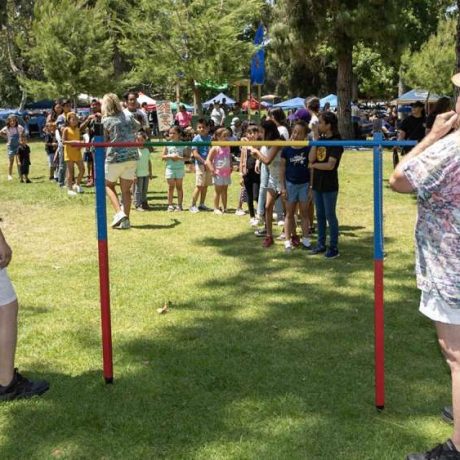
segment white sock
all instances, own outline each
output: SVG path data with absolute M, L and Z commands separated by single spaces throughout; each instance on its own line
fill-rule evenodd
M 302 244 L 307 247 L 311 245 L 311 240 L 307 237 L 303 237 L 302 240 Z

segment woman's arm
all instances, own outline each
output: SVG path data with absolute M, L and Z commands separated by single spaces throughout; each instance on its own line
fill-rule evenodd
M 281 158 L 279 172 L 279 176 L 281 189 L 281 193 L 284 197 L 286 194 L 286 182 L 285 178 L 286 168 L 286 159 L 282 157 Z
M 164 147 L 163 148 L 162 156 L 161 157 L 163 161 L 167 160 L 169 158 L 167 148 L 166 146 Z
M 271 164 L 274 159 L 278 153 L 282 148 L 281 146 L 274 146 L 270 148 L 270 149 L 267 156 L 262 155 L 261 152 L 253 150 L 252 151 L 260 161 L 267 165 Z
M 310 164 L 310 168 L 312 169 L 325 170 L 332 170 L 334 169 L 337 162 L 337 159 L 333 157 L 329 157 L 328 161 L 324 163 L 316 163 Z

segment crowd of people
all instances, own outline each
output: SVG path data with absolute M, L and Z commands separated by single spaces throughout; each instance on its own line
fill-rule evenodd
M 211 211 L 216 215 L 229 213 L 228 188 L 233 182 L 239 189 L 235 214 L 242 216 L 246 214 L 242 206 L 247 205 L 251 226 L 256 227 L 254 234 L 262 239 L 263 248 L 274 245 L 273 222 L 283 228 L 278 238 L 284 241 L 285 252 L 291 252 L 296 246 L 331 259 L 338 256 L 338 222 L 336 212 L 338 189 L 338 169 L 343 149 L 339 147 L 316 148 L 302 147 L 226 147 L 203 145 L 190 148 L 175 144 L 184 140 L 203 142 L 237 140 L 250 141 L 303 140 L 310 138 L 340 139 L 336 115 L 329 111 L 319 113 L 319 98 L 312 97 L 305 101 L 305 108 L 296 112 L 298 116 L 289 123 L 283 109 L 272 109 L 260 123 L 242 121 L 234 116 L 229 127 L 224 126 L 225 115 L 198 119 L 195 130 L 191 126 L 191 118 L 184 106 L 180 106 L 174 123 L 164 135 L 171 144 L 157 151 L 165 165 L 164 176 L 168 186 L 167 212 L 185 211 L 183 183 L 186 171 L 195 173 L 195 187 L 191 197 L 186 199 L 191 213 Z M 56 101 L 48 115 L 44 131 L 50 181 L 55 181 L 70 197 L 84 192 L 84 187 L 94 187 L 93 148 L 80 148 L 79 143 L 94 140 L 96 125 L 102 124 L 105 139 L 111 142 L 132 141 L 143 143 L 150 138 L 152 131 L 146 110 L 137 103 L 138 94 L 134 91 L 128 91 L 121 102 L 115 94 L 106 94 L 101 101 L 91 100 L 90 113 L 85 119 L 80 119 L 68 100 Z M 131 148 L 112 146 L 107 149 L 105 163 L 106 192 L 114 212 L 111 227 L 118 229 L 130 229 L 130 209 L 143 212 L 149 210 L 148 195 L 149 182 L 153 177 L 150 147 Z M 11 115 L 5 130 L 10 161 L 8 179 L 12 179 L 13 160 L 17 157 L 22 181 L 29 183 L 30 153 L 22 127 L 18 125 L 16 116 Z M 315 247 L 311 243 L 315 207 L 318 237 Z M 211 186 L 215 189 L 212 204 L 206 205 L 207 191 Z M 329 245 L 326 241 L 327 225 L 330 232 Z M 212 109 L 226 114 L 220 106 Z

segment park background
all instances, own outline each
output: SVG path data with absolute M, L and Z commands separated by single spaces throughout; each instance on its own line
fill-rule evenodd
M 32 184 L 0 181 L 2 227 L 15 253 L 10 269 L 21 304 L 18 364 L 30 376 L 48 379 L 52 388 L 43 398 L 0 406 L 0 459 L 36 458 L 311 459 L 398 459 L 410 451 L 420 451 L 448 436 L 450 430 L 439 418 L 439 409 L 450 401 L 449 372 L 439 355 L 432 324 L 417 313 L 418 296 L 413 271 L 414 197 L 392 194 L 386 185 L 391 168 L 390 152 L 385 152 L 384 190 L 387 401 L 383 413 L 375 411 L 373 382 L 372 161 L 370 152 L 346 151 L 341 165 L 339 211 L 342 256 L 336 262 L 310 257 L 299 251 L 287 257 L 280 244 L 265 252 L 253 236 L 244 217 L 166 213 L 166 188 L 160 160 L 154 155 L 154 178 L 148 198 L 155 210 L 133 216 L 133 231 L 109 233 L 115 376 L 115 385 L 107 386 L 102 382 L 94 196 L 91 190 L 71 200 L 48 181 L 43 143 L 32 142 Z M 338 94 L 342 134 L 350 134 L 350 100 L 388 101 L 412 87 L 452 96 L 450 77 L 459 67 L 458 2 L 435 0 L 368 2 L 335 1 L 327 2 L 236 0 L 139 1 L 105 0 L 2 0 L 0 10 L 0 106 L 23 108 L 27 101 L 87 94 L 99 97 L 107 91 L 124 92 L 129 86 L 159 98 L 193 101 L 199 111 L 200 101 L 215 94 L 219 85 L 228 85 L 229 95 L 236 97 L 235 80 L 248 79 L 256 29 L 263 23 L 266 72 L 263 91 L 285 97 Z M 169 300 L 170 313 L 159 316 L 156 310 Z M 191 194 L 193 177 L 186 176 L 186 200 Z M 233 185 L 231 203 L 236 203 L 238 187 Z

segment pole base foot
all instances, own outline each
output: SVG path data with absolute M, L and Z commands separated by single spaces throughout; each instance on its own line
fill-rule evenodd
M 380 412 L 384 410 L 384 405 L 379 405 L 381 406 L 376 406 L 376 409 Z
M 113 384 L 113 377 L 105 377 L 104 380 L 105 378 L 105 383 L 108 384 Z

